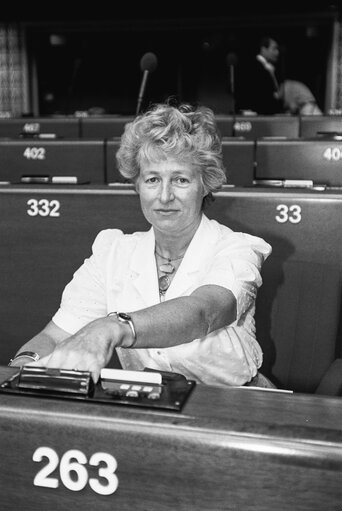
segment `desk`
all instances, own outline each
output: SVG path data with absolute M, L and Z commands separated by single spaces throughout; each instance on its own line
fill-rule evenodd
M 124 131 L 126 123 L 133 121 L 135 116 L 120 116 L 104 115 L 102 116 L 94 116 L 84 117 L 80 119 L 80 132 L 82 138 L 91 139 L 109 139 L 113 137 L 121 137 Z
M 16 350 L 30 337 L 39 331 L 47 323 L 58 306 L 64 286 L 72 277 L 73 273 L 91 253 L 91 246 L 98 232 L 104 228 L 121 228 L 130 233 L 137 229 L 146 230 L 148 225 L 141 213 L 137 195 L 131 187 L 118 187 L 114 190 L 109 187 L 72 186 L 22 185 L 0 187 L 0 295 L 7 298 L 0 301 L 0 363 L 6 364 Z M 18 321 L 18 311 L 20 311 L 20 321 Z
M 299 136 L 299 120 L 298 116 L 280 115 L 236 115 L 234 120 L 233 131 L 233 136 L 242 136 L 248 139 L 254 140 L 261 137 L 281 137 L 288 138 L 286 137 L 294 138 Z
M 80 135 L 80 119 L 75 117 L 61 116 L 47 116 L 43 117 L 33 117 L 11 118 L 0 118 L 0 137 L 8 137 L 17 138 L 23 135 L 31 136 L 41 134 L 53 134 L 57 137 L 70 138 L 78 138 Z
M 96 184 L 105 184 L 105 144 L 104 140 L 85 140 L 75 139 L 61 140 L 57 139 L 51 140 L 31 139 L 0 139 L 0 181 L 7 181 L 13 183 L 21 183 L 25 176 L 35 179 L 71 178 L 80 183 L 85 182 Z
M 208 216 L 216 219 L 236 231 L 246 232 L 262 237 L 273 246 L 273 255 L 286 259 L 316 262 L 321 262 L 342 267 L 342 230 L 341 226 L 342 212 L 342 193 L 334 190 L 322 192 L 317 192 L 308 190 L 292 189 L 262 188 L 227 189 L 215 195 L 215 201 L 210 206 L 207 211 Z
M 208 215 L 235 230 L 261 236 L 274 247 L 272 254 L 265 263 L 262 270 L 263 284 L 258 293 L 256 305 L 256 318 L 257 338 L 264 352 L 264 362 L 263 369 L 279 386 L 307 392 L 314 392 L 322 377 L 336 356 L 341 356 L 341 327 L 342 261 L 340 255 L 342 251 L 342 195 L 335 192 L 314 192 L 307 190 L 273 189 L 251 190 L 237 189 L 218 193 L 214 202 L 208 210 Z
M 341 133 L 342 115 L 327 115 L 315 116 L 309 115 L 307 116 L 302 116 L 300 119 L 300 136 L 305 138 L 308 137 L 313 137 L 317 136 L 319 132 L 334 132 Z
M 342 399 L 285 394 L 249 389 L 224 389 L 197 385 L 183 408 L 182 412 L 174 413 L 92 403 L 0 394 L 0 501 L 4 510 L 38 511 L 42 509 L 82 511 L 104 510 L 195 511 L 237 510 L 250 511 L 291 511 L 340 510 L 342 498 Z M 89 460 L 96 453 L 105 453 L 118 464 L 112 471 L 118 482 L 117 490 L 108 495 L 101 495 L 91 487 L 91 482 L 85 476 L 83 489 L 68 490 L 70 479 L 66 457 L 74 448 L 86 457 L 82 472 L 106 485 L 106 479 L 98 477 L 98 467 L 90 467 Z M 54 479 L 55 487 L 45 487 L 32 484 L 39 471 L 50 463 L 47 457 L 36 463 L 32 458 L 44 446 L 49 456 L 55 453 L 56 463 L 48 477 Z M 12 369 L 0 367 L 1 382 Z
M 279 179 L 302 180 L 312 180 L 315 184 L 320 183 L 331 187 L 336 186 L 342 187 L 342 174 L 341 170 L 342 152 L 342 141 L 337 139 L 321 137 L 322 138 L 303 139 L 285 139 L 281 140 L 271 139 L 259 139 L 256 143 L 255 159 L 256 169 L 255 175 L 257 179 Z

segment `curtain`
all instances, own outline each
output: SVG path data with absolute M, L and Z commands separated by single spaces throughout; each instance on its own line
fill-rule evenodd
M 29 110 L 28 103 L 28 89 L 27 66 L 26 53 L 24 41 L 24 33 L 20 26 L 21 25 L 0 23 L 0 116 L 5 117 L 20 116 Z

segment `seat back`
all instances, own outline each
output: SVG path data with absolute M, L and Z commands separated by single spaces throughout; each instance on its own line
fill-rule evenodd
M 279 387 L 299 392 L 314 393 L 323 376 L 337 356 L 336 340 L 339 336 L 341 304 L 341 268 L 316 262 L 300 261 L 283 261 L 276 257 L 270 257 L 265 263 L 262 270 L 263 284 L 259 291 L 256 304 L 256 321 L 257 337 L 264 353 L 264 360 L 261 371 Z

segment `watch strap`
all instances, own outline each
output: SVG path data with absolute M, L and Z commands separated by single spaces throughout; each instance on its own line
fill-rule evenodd
M 8 365 L 11 366 L 11 363 L 21 358 L 30 358 L 34 361 L 37 362 L 40 358 L 39 354 L 35 353 L 37 352 L 28 351 L 25 351 L 18 353 L 14 358 L 10 360 Z
M 131 317 L 128 313 L 114 311 L 107 314 L 107 316 L 110 316 L 115 315 L 118 321 L 125 323 L 127 323 L 130 327 L 133 337 L 133 341 L 131 345 L 127 347 L 132 348 L 135 344 L 137 339 L 135 327 L 133 321 Z

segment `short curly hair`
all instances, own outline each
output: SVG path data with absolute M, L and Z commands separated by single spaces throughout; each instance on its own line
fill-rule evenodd
M 122 176 L 135 183 L 140 173 L 141 163 L 145 161 L 154 162 L 170 157 L 185 162 L 189 162 L 200 170 L 205 193 L 211 197 L 212 192 L 218 191 L 227 180 L 225 169 L 223 165 L 221 136 L 217 127 L 214 112 L 209 108 L 201 106 L 195 107 L 185 103 L 175 106 L 168 103 L 159 103 L 151 106 L 149 110 L 137 116 L 133 121 L 126 124 L 121 140 L 120 147 L 116 154 L 118 168 Z

